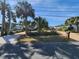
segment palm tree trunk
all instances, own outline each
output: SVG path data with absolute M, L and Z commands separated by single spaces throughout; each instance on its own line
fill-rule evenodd
M 2 12 L 1 10 L 2 14 L 2 18 L 3 16 L 2 21 L 2 25 L 1 32 L 1 36 L 3 36 L 5 32 L 4 33 L 5 21 L 5 2 L 7 1 L 4 0 L 4 3 L 2 5 Z
M 2 18 L 3 16 L 2 21 L 2 25 L 1 32 L 1 36 L 3 36 L 5 32 L 4 33 L 5 21 L 5 12 L 6 11 L 2 10 Z
M 8 33 L 6 34 L 10 34 L 11 30 L 10 32 L 11 28 L 11 12 L 9 10 L 9 14 L 8 17 L 9 15 L 8 19 L 9 17 L 8 24 Z
M 24 20 L 24 23 L 26 23 L 25 26 L 25 33 L 27 36 L 28 31 L 27 26 L 27 16 Z

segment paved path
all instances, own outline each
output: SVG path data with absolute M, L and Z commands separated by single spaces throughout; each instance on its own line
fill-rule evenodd
M 18 41 L 17 40 L 20 36 L 20 34 L 17 34 L 13 35 L 8 35 L 0 37 L 0 45 L 2 45 L 6 43 L 10 43 L 14 44 Z
M 78 41 L 79 41 L 79 33 L 71 33 L 70 36 L 70 38 L 75 40 Z M 60 31 L 56 31 L 63 36 L 67 37 L 65 36 L 67 36 L 66 32 Z
M 13 35 L 8 35 L 0 37 L 0 45 L 2 45 L 9 42 L 13 44 L 14 44 L 18 41 L 16 41 L 20 36 L 25 34 L 25 32 L 19 32 L 21 33 L 17 33 Z

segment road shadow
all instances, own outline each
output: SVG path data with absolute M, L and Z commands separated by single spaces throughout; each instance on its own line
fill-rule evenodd
M 56 58 L 54 59 L 79 59 L 79 44 L 76 44 L 70 43 L 70 41 L 77 42 L 72 39 L 67 39 L 59 35 L 44 35 L 46 36 L 43 35 L 41 36 L 32 36 L 33 38 L 37 40 L 37 42 L 31 42 L 32 44 L 30 47 L 34 48 L 32 50 L 30 49 L 29 48 L 28 44 L 20 43 L 16 43 L 18 44 L 13 45 L 9 43 L 5 44 L 0 47 L 0 57 L 3 56 L 4 56 L 4 59 L 12 59 L 10 58 L 19 59 L 19 58 L 22 59 L 32 59 L 32 58 L 34 55 L 34 53 L 37 53 L 43 56 L 48 56 L 48 58 L 46 59 L 50 59 L 51 56 L 52 58 L 52 59 Z M 23 37 L 25 37 L 24 34 Z
M 35 52 L 37 53 L 44 56 L 48 56 L 48 58 L 46 59 L 50 59 L 51 56 L 52 58 L 52 59 L 56 58 L 57 59 L 79 59 L 79 45 L 76 45 L 72 44 L 65 42 L 67 43 L 64 43 L 60 42 L 62 43 L 39 43 L 33 44 L 33 46 L 36 50 L 37 49 L 39 50 Z
M 30 59 L 33 53 L 32 50 L 31 52 L 27 44 L 19 44 L 13 45 L 9 43 L 5 44 L 4 45 L 0 47 L 0 57 L 4 56 L 3 57 L 3 59 L 13 59 L 11 58 L 16 59 Z

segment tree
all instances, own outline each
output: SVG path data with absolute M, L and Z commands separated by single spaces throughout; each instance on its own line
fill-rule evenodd
M 77 33 L 78 31 L 79 33 L 78 29 L 79 31 L 79 27 L 78 24 L 79 26 L 78 19 L 79 21 L 79 16 L 75 16 L 77 17 L 72 17 L 68 19 L 65 21 L 65 25 L 70 25 L 71 24 L 72 25 L 73 24 L 77 26 Z
M 38 32 L 41 32 L 43 28 L 48 28 L 48 23 L 45 18 L 39 17 L 37 17 L 34 19 L 37 24 L 38 28 Z
M 70 18 L 65 21 L 65 25 L 75 24 L 75 19 L 76 18 L 72 17 Z
M 11 28 L 11 20 L 13 20 L 13 22 L 16 22 L 16 18 L 14 13 L 13 13 L 9 4 L 6 4 L 5 15 L 5 19 L 7 19 L 7 21 L 5 20 L 4 26 L 5 24 L 4 28 L 4 31 L 6 35 L 9 34 L 10 34 L 11 30 L 10 32 Z
M 5 3 L 5 0 L 4 0 L 4 2 L 0 1 L 2 3 L 0 5 L 1 14 L 2 14 L 2 29 L 1 29 L 1 35 L 3 35 L 6 34 L 7 31 L 8 31 L 8 28 L 9 28 L 9 24 L 6 22 L 6 20 L 4 20 L 9 17 L 10 18 L 10 15 L 6 15 L 6 12 L 8 12 L 9 11 L 9 7 L 10 5 Z M 7 27 L 7 30 L 6 27 Z M 7 16 L 9 16 L 7 17 Z M 8 27 L 7 26 L 8 26 Z
M 44 17 L 43 22 L 43 28 L 48 29 L 48 22 Z
M 5 33 L 6 35 L 10 33 L 11 23 L 11 18 L 12 14 L 11 16 L 12 12 L 11 14 L 11 8 L 9 4 L 7 4 L 6 8 L 6 12 L 5 16 L 7 17 L 4 18 L 8 19 L 7 22 L 5 21 L 7 25 L 4 25 L 8 28 L 6 29 L 5 27 Z M 6 32 L 6 30 L 7 30 L 7 31 Z
M 25 27 L 26 35 L 28 30 L 27 29 L 27 17 L 29 16 L 33 18 L 35 17 L 34 10 L 31 5 L 32 4 L 30 4 L 26 1 L 24 2 L 23 0 L 22 2 L 18 2 L 17 6 L 16 7 L 16 14 L 18 18 L 22 18 L 24 21 L 25 24 L 26 22 Z
M 1 2 L 0 7 L 0 8 L 2 16 L 2 25 L 1 32 L 1 36 L 4 35 L 5 31 L 4 33 L 5 21 L 5 8 L 6 10 L 5 6 L 6 8 L 5 1 L 5 0 L 4 1 L 3 3 L 1 0 L 0 4 Z
M 5 0 L 4 1 L 3 3 L 2 1 L 0 6 L 1 6 L 0 10 L 1 10 L 2 17 L 3 15 L 2 24 L 1 35 L 8 34 L 10 33 L 11 24 L 11 20 L 13 20 L 13 22 L 16 22 L 16 17 L 14 12 L 12 12 L 10 4 L 6 4 L 5 1 Z M 8 21 L 5 20 L 6 18 L 7 20 Z

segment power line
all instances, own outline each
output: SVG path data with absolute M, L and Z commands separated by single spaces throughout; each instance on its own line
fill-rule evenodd
M 33 8 L 42 9 L 48 9 L 46 8 L 51 9 L 60 9 L 58 8 L 67 9 L 79 9 L 79 7 L 59 7 L 55 6 L 57 7 L 49 6 L 41 6 L 43 7 L 39 6 L 32 6 Z
M 45 15 L 41 14 L 43 15 L 37 14 L 35 15 L 37 15 L 49 17 L 75 17 L 75 15 L 71 16 L 70 15 L 68 16 L 56 15 Z
M 61 0 L 61 3 L 79 3 L 79 1 L 69 1 L 63 2 L 65 1 L 62 2 Z M 37 3 L 38 1 L 26 1 L 32 3 L 30 2 L 34 3 Z M 58 3 L 56 2 L 51 2 L 50 0 L 50 3 Z M 44 4 L 48 2 L 44 1 L 44 3 Z M 43 1 L 39 1 L 41 2 L 43 2 Z
M 79 12 L 79 11 L 60 11 L 56 10 L 58 11 L 52 10 L 36 10 L 36 12 Z
M 63 3 L 79 3 L 79 1 L 65 1 L 67 2 L 61 1 L 57 1 Z M 28 1 L 26 2 L 33 3 L 38 3 L 38 1 L 34 1 L 34 0 L 31 1 L 27 0 Z M 26 1 L 26 0 L 11 0 L 17 2 Z M 55 3 L 54 4 L 58 2 L 53 2 L 52 1 L 52 0 L 49 2 L 51 3 Z M 46 3 L 45 2 L 47 1 L 41 1 L 39 2 L 44 2 L 45 5 Z M 9 0 L 7 0 L 7 1 L 8 1 Z

